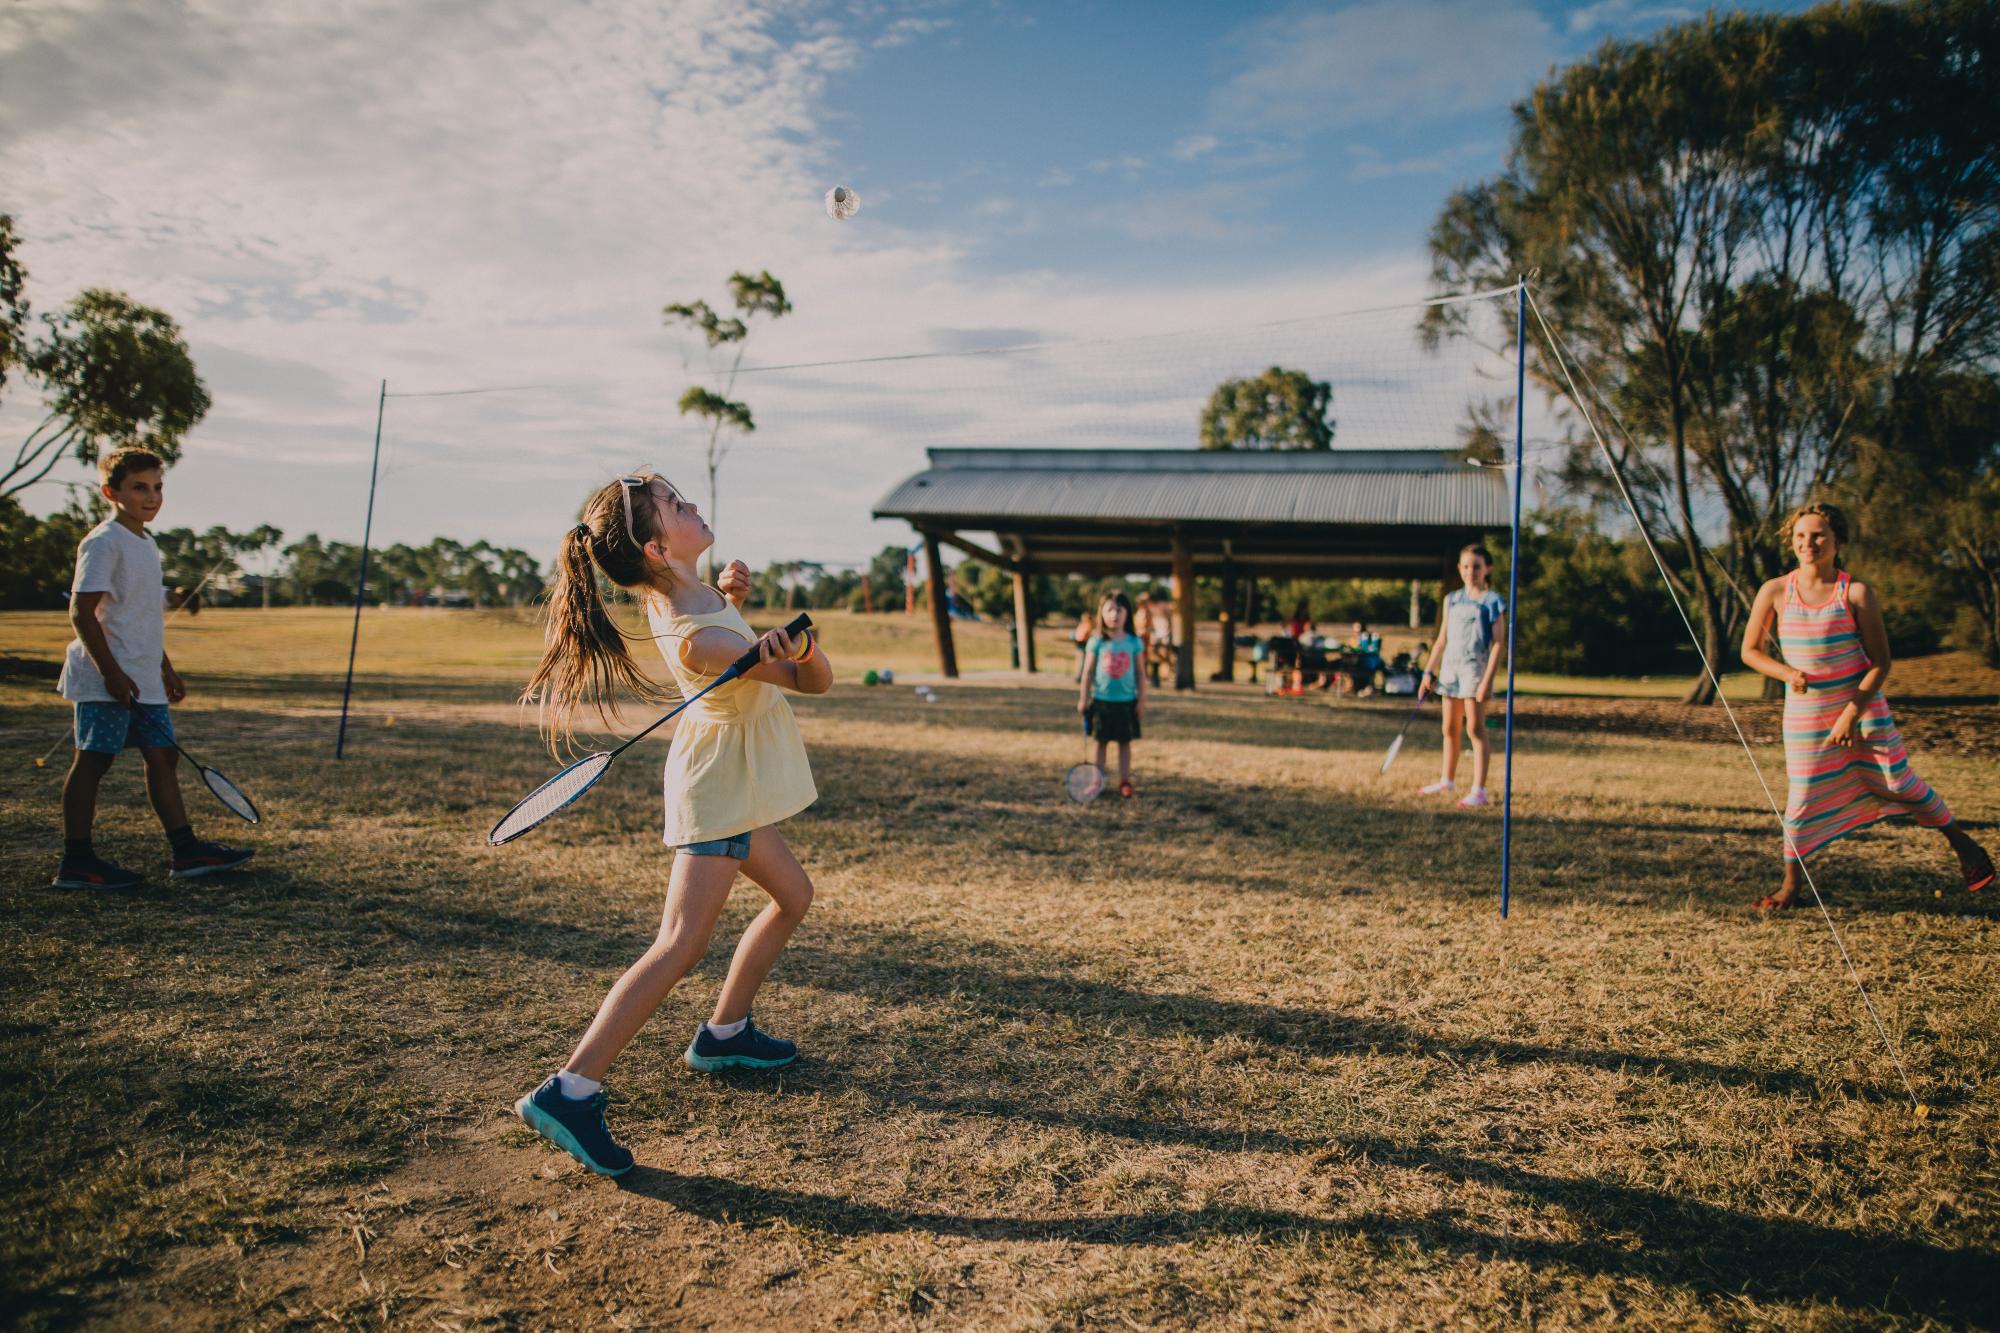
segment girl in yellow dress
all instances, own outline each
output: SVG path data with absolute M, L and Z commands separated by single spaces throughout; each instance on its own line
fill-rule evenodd
M 640 600 L 681 697 L 692 697 L 756 642 L 761 665 L 690 705 L 678 720 L 665 770 L 665 841 L 676 849 L 659 935 L 614 985 L 564 1068 L 515 1104 L 527 1124 L 601 1175 L 621 1175 L 633 1165 L 632 1153 L 613 1139 L 605 1122 L 603 1078 L 618 1055 L 701 957 L 739 869 L 772 899 L 743 933 L 710 1019 L 699 1027 L 683 1058 L 696 1070 L 779 1067 L 797 1058 L 794 1043 L 767 1036 L 750 1019 L 752 999 L 813 900 L 813 884 L 775 826 L 817 799 L 802 739 L 781 688 L 817 695 L 831 687 L 831 667 L 809 631 L 795 639 L 776 629 L 757 638 L 739 611 L 751 585 L 748 566 L 732 561 L 713 588 L 699 581 L 694 568 L 714 537 L 695 507 L 662 478 L 649 473 L 621 478 L 596 492 L 563 542 L 549 599 L 547 648 L 523 698 L 538 704 L 553 736 L 568 736 L 574 707 L 587 701 L 603 714 L 620 686 L 644 698 L 660 693 L 638 668 L 598 592 L 597 571 Z

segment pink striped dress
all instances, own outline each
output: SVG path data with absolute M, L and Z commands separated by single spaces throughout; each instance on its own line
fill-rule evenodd
M 1853 748 L 1829 746 L 1827 736 L 1871 665 L 1848 601 L 1849 574 L 1840 572 L 1833 594 L 1820 606 L 1807 605 L 1799 595 L 1794 576 L 1788 576 L 1778 623 L 1784 659 L 1808 675 L 1807 693 L 1787 693 L 1782 725 L 1790 790 L 1784 817 L 1788 859 L 1801 859 L 1842 836 L 1891 816 L 1912 815 L 1924 827 L 1942 827 L 1953 820 L 1943 798 L 1910 770 L 1907 753 L 1886 701 L 1878 694 L 1862 712 Z

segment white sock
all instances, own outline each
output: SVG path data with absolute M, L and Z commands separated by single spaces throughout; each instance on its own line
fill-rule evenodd
M 601 1081 L 586 1078 L 565 1069 L 557 1075 L 559 1090 L 564 1097 L 574 1100 L 583 1100 L 593 1095 L 601 1089 L 602 1085 Z
M 710 1034 L 718 1039 L 725 1040 L 732 1038 L 743 1031 L 749 1022 L 747 1014 L 743 1019 L 730 1023 L 718 1025 L 712 1022 L 705 1022 L 704 1027 Z

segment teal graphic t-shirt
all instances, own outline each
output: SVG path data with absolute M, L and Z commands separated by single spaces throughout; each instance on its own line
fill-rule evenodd
M 1107 639 L 1101 635 L 1093 635 L 1087 645 L 1086 652 L 1096 654 L 1096 665 L 1093 680 L 1093 698 L 1106 702 L 1135 702 L 1138 695 L 1138 667 L 1143 645 L 1136 636 L 1126 633 L 1114 639 Z

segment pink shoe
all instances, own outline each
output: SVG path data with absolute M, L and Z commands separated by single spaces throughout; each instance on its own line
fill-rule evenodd
M 1457 789 L 1454 781 L 1441 779 L 1419 788 L 1420 794 L 1433 795 L 1450 794 Z
M 1474 787 L 1456 803 L 1462 808 L 1477 808 L 1487 806 L 1492 802 L 1487 790 L 1483 787 Z

